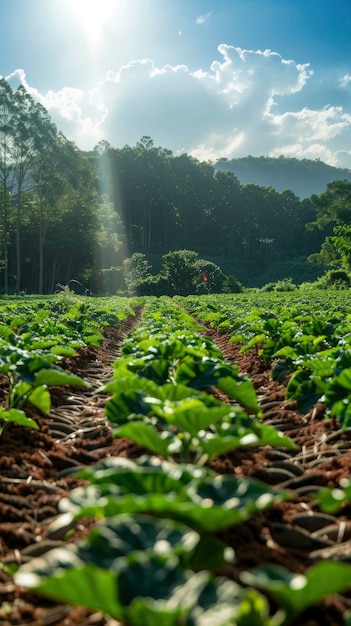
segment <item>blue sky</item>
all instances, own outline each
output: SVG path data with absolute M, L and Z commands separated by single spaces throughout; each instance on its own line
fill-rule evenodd
M 351 0 L 0 0 L 0 75 L 6 78 L 15 89 L 21 82 L 35 99 L 43 104 L 60 130 L 84 150 L 91 149 L 102 139 L 117 148 L 134 144 L 144 135 L 151 136 L 155 144 L 172 150 L 174 154 L 186 152 L 202 160 L 248 156 L 293 156 L 299 158 L 320 159 L 335 166 L 351 167 Z

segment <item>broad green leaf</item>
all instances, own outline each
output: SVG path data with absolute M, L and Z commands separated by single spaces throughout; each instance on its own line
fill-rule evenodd
M 235 400 L 242 406 L 252 413 L 256 415 L 260 414 L 260 408 L 257 399 L 256 393 L 251 380 L 245 378 L 237 379 L 228 376 L 220 378 L 217 383 L 218 388 L 231 398 Z
M 180 607 L 173 606 L 169 608 L 164 606 L 163 602 L 155 601 L 148 597 L 145 598 L 136 598 L 132 603 L 128 610 L 128 623 L 134 626 L 155 626 L 155 624 L 159 624 L 163 626 L 178 626 L 182 621 L 182 611 Z
M 134 389 L 131 389 L 127 391 L 121 391 L 120 393 L 116 394 L 105 403 L 105 411 L 108 418 L 111 422 L 118 424 L 123 424 L 127 422 L 129 417 L 133 414 L 147 416 L 151 413 L 152 406 L 150 402 L 145 401 L 146 396 L 145 393 Z
M 221 568 L 226 563 L 234 561 L 234 551 L 226 546 L 221 540 L 210 534 L 205 534 L 199 541 L 193 551 L 189 560 L 189 565 L 193 570 L 210 569 L 212 570 Z
M 193 558 L 194 550 L 198 551 L 200 537 L 196 532 L 184 526 L 177 524 L 172 521 L 158 520 L 146 516 L 138 515 L 131 517 L 126 514 L 115 518 L 106 519 L 95 527 L 86 539 L 77 544 L 77 555 L 82 561 L 91 563 L 101 568 L 108 569 L 113 569 L 115 560 L 124 556 L 129 556 L 133 553 L 138 552 L 151 556 L 153 554 L 165 557 L 177 555 L 186 561 Z M 224 544 L 218 542 L 219 546 L 223 550 Z
M 262 424 L 257 424 L 256 428 L 246 429 L 241 428 L 236 435 L 231 434 L 225 435 L 226 434 L 217 435 L 210 433 L 206 433 L 200 438 L 202 450 L 211 458 L 221 455 L 240 446 L 261 445 L 268 445 L 278 447 L 285 447 L 289 449 L 297 449 L 297 447 L 290 438 L 283 435 L 282 433 L 271 426 Z M 231 431 L 235 431 L 234 427 Z
M 298 614 L 306 608 L 313 605 L 324 597 L 343 591 L 351 586 L 351 564 L 324 561 L 310 568 L 304 575 L 293 573 L 277 566 L 262 566 L 250 571 L 243 572 L 240 576 L 244 583 L 255 586 L 268 591 L 280 606 L 284 608 L 288 617 Z
M 33 389 L 33 391 L 29 394 L 28 399 L 29 402 L 44 413 L 49 413 L 51 406 L 50 394 L 45 386 L 40 386 Z
M 258 437 L 260 445 L 269 445 L 275 447 L 284 447 L 295 451 L 298 447 L 290 438 L 286 436 L 280 431 L 273 427 L 273 426 L 258 422 L 252 426 L 252 430 Z
M 138 375 L 147 379 L 151 380 L 160 385 L 165 384 L 170 378 L 170 372 L 172 369 L 172 362 L 169 360 L 156 360 L 147 364 L 143 367 L 138 370 Z
M 45 369 L 40 371 L 36 373 L 35 378 L 35 386 L 47 385 L 48 386 L 60 386 L 64 385 L 83 386 L 87 387 L 88 385 L 83 379 L 69 372 L 68 372 L 54 368 L 50 369 Z
M 296 399 L 299 411 L 304 413 L 318 402 L 326 390 L 327 383 L 317 377 L 312 377 L 310 370 L 298 369 L 292 376 L 287 386 L 286 399 Z
M 87 467 L 77 473 L 79 477 L 83 478 L 91 484 L 117 485 L 123 494 L 133 493 L 137 495 L 152 493 L 168 493 L 180 491 L 182 487 L 207 476 L 214 477 L 214 473 L 204 468 L 196 468 L 192 465 L 176 464 L 161 460 L 156 457 L 143 456 L 138 458 L 137 464 L 131 460 L 120 457 L 108 458 L 101 464 L 92 468 Z
M 85 336 L 84 337 L 84 342 L 88 345 L 97 348 L 99 348 L 103 339 L 103 337 L 101 333 L 97 334 Z
M 327 406 L 331 407 L 339 401 L 346 401 L 346 404 L 348 404 L 351 398 L 351 368 L 345 369 L 331 381 L 327 388 L 325 392 L 325 402 Z
M 271 506 L 276 502 L 288 499 L 287 493 L 281 490 L 270 490 L 267 486 L 256 481 L 239 480 L 234 477 L 217 477 L 215 478 L 182 488 L 178 492 L 162 493 L 151 493 L 137 496 L 131 493 L 124 495 L 120 493 L 117 486 L 109 485 L 94 485 L 84 488 L 78 488 L 72 491 L 69 499 L 64 499 L 60 504 L 60 509 L 64 512 L 80 516 L 102 516 L 109 517 L 123 513 L 131 514 L 140 513 L 152 514 L 157 517 L 172 519 L 183 523 L 201 533 L 206 532 L 214 532 L 246 520 L 253 514 Z
M 52 347 L 50 351 L 55 355 L 62 356 L 62 357 L 71 358 L 77 355 L 77 351 L 72 347 L 57 345 L 57 344 Z
M 10 322 L 11 329 L 17 329 L 26 324 L 27 319 L 26 321 L 25 317 L 22 317 L 18 315 L 14 315 L 14 316 L 11 320 L 11 324 Z M 1 336 L 3 336 L 2 333 Z M 1 334 L 1 330 L 0 332 Z
M 39 428 L 36 422 L 31 418 L 27 417 L 24 411 L 13 408 L 6 410 L 1 407 L 0 414 L 0 421 L 16 423 L 20 426 L 24 426 L 32 428 L 38 430 Z
M 207 429 L 210 425 L 215 424 L 223 419 L 230 411 L 230 407 L 225 405 L 214 407 L 206 407 L 199 399 L 190 398 L 182 401 L 179 405 L 174 407 L 169 403 L 165 405 L 164 410 L 160 409 L 160 414 L 168 421 L 184 432 L 190 433 L 192 436 L 196 436 L 200 430 Z
M 0 338 L 1 338 L 12 343 L 15 341 L 15 335 L 13 331 L 13 327 L 8 326 L 3 324 L 0 324 Z
M 176 374 L 176 381 L 182 384 L 190 386 L 199 389 L 208 389 L 213 386 L 217 385 L 219 378 L 227 376 L 238 377 L 238 370 L 236 366 L 228 366 L 218 359 L 204 357 L 200 359 L 194 359 L 188 358 L 183 361 L 177 369 Z
M 85 564 L 78 559 L 72 550 L 59 549 L 48 552 L 40 559 L 34 560 L 19 570 L 15 576 L 16 584 L 32 589 L 56 601 L 84 606 L 96 611 L 101 611 L 118 619 L 123 616 L 123 609 L 118 599 L 118 589 L 115 573 L 94 566 L 90 564 Z
M 174 436 L 166 431 L 162 433 L 159 432 L 152 426 L 142 422 L 130 422 L 114 431 L 114 437 L 124 437 L 131 440 L 157 454 L 160 454 L 164 456 L 169 456 L 169 445 L 174 442 Z

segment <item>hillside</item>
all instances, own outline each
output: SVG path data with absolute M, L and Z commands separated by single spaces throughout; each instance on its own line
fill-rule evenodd
M 319 194 L 325 190 L 327 184 L 335 180 L 346 180 L 351 181 L 351 170 L 332 167 L 321 161 L 317 160 L 299 159 L 280 156 L 279 158 L 250 156 L 231 160 L 221 159 L 215 164 L 216 171 L 232 171 L 242 184 L 253 183 L 260 186 L 268 187 L 272 186 L 279 192 L 289 189 L 302 199 L 309 197 L 313 194 Z

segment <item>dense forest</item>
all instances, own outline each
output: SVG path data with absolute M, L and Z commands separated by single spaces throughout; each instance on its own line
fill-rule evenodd
M 123 287 L 125 261 L 137 252 L 146 256 L 154 274 L 159 271 L 163 256 L 178 250 L 190 250 L 219 265 L 227 275 L 234 275 L 246 286 L 259 286 L 275 278 L 292 277 L 295 281 L 312 280 L 325 271 L 325 265 L 308 263 L 307 258 L 313 255 L 317 261 L 328 262 L 327 256 L 317 257 L 323 242 L 333 234 L 333 221 L 318 222 L 318 205 L 309 198 L 301 199 L 289 189 L 278 191 L 273 187 L 241 182 L 233 172 L 220 170 L 214 163 L 201 162 L 186 154 L 176 155 L 166 148 L 156 147 L 150 137 L 144 137 L 133 147 L 114 148 L 103 140 L 90 152 L 83 152 L 59 132 L 44 108 L 21 87 L 14 91 L 3 78 L 0 82 L 0 191 L 1 293 L 18 293 L 23 289 L 33 293 L 51 293 L 58 284 L 67 284 L 72 278 L 81 281 L 96 293 L 112 292 Z M 319 227 L 309 230 L 305 226 L 313 222 Z M 112 273 L 120 279 L 111 283 Z

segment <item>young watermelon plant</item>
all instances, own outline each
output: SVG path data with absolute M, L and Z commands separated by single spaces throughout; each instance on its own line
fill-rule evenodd
M 98 321 L 102 315 L 113 316 L 113 320 L 124 319 L 132 305 L 124 301 L 112 307 L 111 302 L 106 309 L 102 309 L 99 303 L 98 315 L 94 315 L 94 305 L 85 303 L 75 297 L 64 301 L 56 299 L 52 302 L 46 302 L 33 300 L 25 304 L 5 306 L 1 313 L 0 330 L 0 372 L 8 377 L 9 391 L 5 406 L 0 407 L 0 437 L 3 436 L 10 423 L 37 428 L 36 422 L 25 414 L 24 408 L 27 401 L 45 414 L 50 410 L 50 394 L 47 387 L 66 385 L 87 386 L 84 380 L 61 368 L 58 362 L 64 357 L 72 357 L 77 354 L 76 350 L 86 345 L 99 346 L 102 339 Z M 101 324 L 108 324 L 105 319 Z
M 3 436 L 10 423 L 15 423 L 22 426 L 26 426 L 37 429 L 37 423 L 26 415 L 23 408 L 27 401 L 45 414 L 50 410 L 50 395 L 47 387 L 55 385 L 74 385 L 87 386 L 84 380 L 58 367 L 57 362 L 59 358 L 59 350 L 52 354 L 46 350 L 30 349 L 30 341 L 27 334 L 26 339 L 26 349 L 18 346 L 24 345 L 22 339 L 13 334 L 11 329 L 3 325 L 0 329 L 2 341 L 0 345 L 0 372 L 8 376 L 9 390 L 5 407 L 0 407 L 0 437 Z
M 113 394 L 106 404 L 106 414 L 110 421 L 119 424 L 114 436 L 128 438 L 156 454 L 198 464 L 204 464 L 210 459 L 242 445 L 265 445 L 295 447 L 291 440 L 270 426 L 259 423 L 260 409 L 252 382 L 247 377 L 239 375 L 238 366 L 225 363 L 222 354 L 212 341 L 199 334 L 199 327 L 179 307 L 171 307 L 167 299 L 163 313 L 162 301 L 157 303 L 161 317 L 154 315 L 153 304 L 146 308 L 140 326 L 122 347 L 122 358 L 116 363 L 113 380 L 101 388 L 101 392 Z M 208 393 L 215 386 L 235 401 L 231 405 L 218 400 Z
M 93 516 L 99 522 L 86 540 L 46 554 L 21 567 L 16 576 L 16 582 L 56 600 L 84 605 L 111 615 L 125 626 L 210 626 L 288 626 L 303 610 L 328 595 L 350 588 L 351 566 L 345 563 L 319 563 L 300 576 L 269 565 L 242 574 L 240 585 L 224 577 L 231 567 L 235 556 L 220 538 L 224 530 L 289 497 L 284 491 L 271 488 L 257 481 L 217 475 L 204 466 L 207 459 L 240 445 L 261 443 L 289 447 L 292 443 L 273 429 L 265 430 L 254 390 L 249 379 L 240 376 L 236 367 L 226 363 L 216 347 L 202 337 L 200 327 L 167 298 L 149 302 L 139 328 L 124 344 L 121 358 L 115 365 L 114 378 L 100 390 L 111 395 L 105 407 L 108 419 L 117 426 L 116 435 L 133 439 L 161 458 L 146 456 L 134 461 L 120 458 L 108 459 L 97 467 L 83 469 L 78 475 L 89 483 L 74 490 L 59 504 L 62 515 L 56 522 L 57 527 L 72 527 L 80 517 Z M 289 349 L 295 350 L 294 361 L 310 355 L 301 337 L 307 335 L 313 359 L 338 345 L 332 333 L 318 336 L 314 344 L 310 326 L 302 328 L 297 316 L 306 314 L 296 309 L 293 320 L 275 324 L 270 313 L 264 323 L 272 326 L 271 340 L 278 329 L 278 347 L 268 343 L 266 355 Z M 233 400 L 229 405 L 218 400 L 209 393 L 213 387 L 219 388 Z M 289 342 L 279 344 L 285 333 Z M 222 309 L 221 324 L 227 322 Z M 231 312 L 232 328 L 236 316 Z
M 135 462 L 127 459 L 109 459 L 97 468 L 86 469 L 78 474 L 90 482 L 90 486 L 75 489 L 59 506 L 64 513 L 62 523 L 67 524 L 68 518 L 92 515 L 102 519 L 86 540 L 49 553 L 20 568 L 15 578 L 17 583 L 31 588 L 57 600 L 79 604 L 108 613 L 128 626 L 155 625 L 157 620 L 162 620 L 162 624 L 203 626 L 215 619 L 215 624 L 248 624 L 268 624 L 268 603 L 259 593 L 247 590 L 231 581 L 214 575 L 230 565 L 235 555 L 218 537 L 218 531 L 246 519 L 256 511 L 262 510 L 287 497 L 283 491 L 270 490 L 258 482 L 218 476 L 209 470 L 188 465 L 178 465 L 154 458 L 144 457 Z

